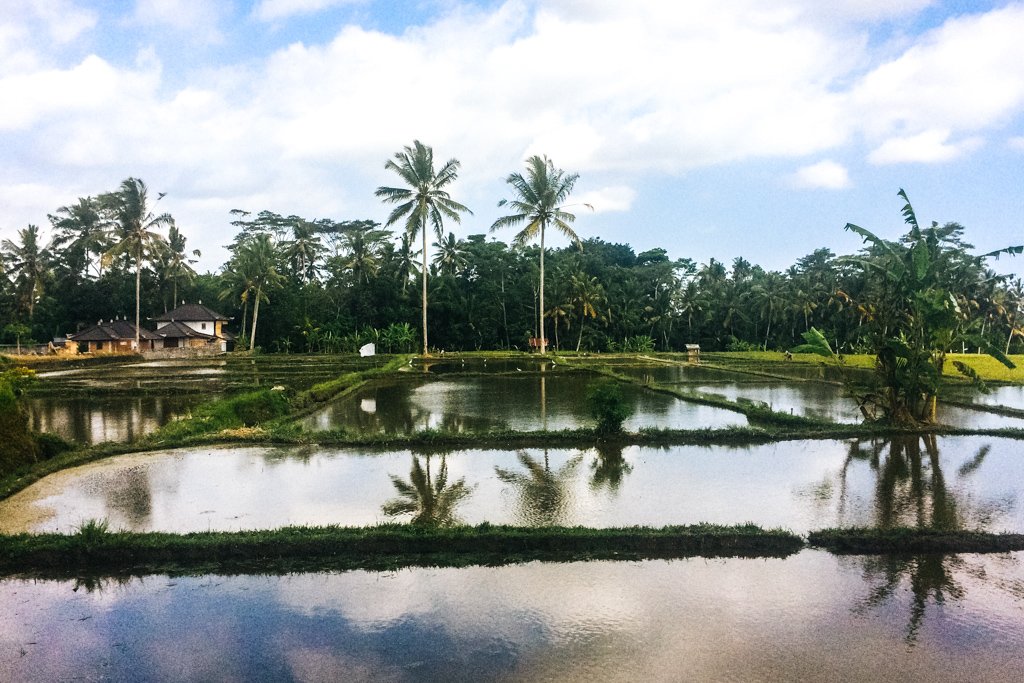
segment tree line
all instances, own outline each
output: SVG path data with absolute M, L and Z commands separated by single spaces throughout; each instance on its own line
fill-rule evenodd
M 877 352 L 878 340 L 907 322 L 893 298 L 944 297 L 931 303 L 969 332 L 938 341 L 950 349 L 1021 351 L 1022 280 L 999 275 L 989 268 L 988 255 L 976 256 L 957 223 L 914 230 L 893 241 L 867 238 L 858 254 L 837 255 L 827 248 L 815 249 L 783 271 L 766 270 L 738 256 L 729 263 L 670 257 L 661 247 L 637 253 L 630 246 L 576 235 L 571 194 L 578 175 L 561 170 L 543 155 L 527 159 L 525 172 L 507 176 L 510 197 L 498 203 L 510 212 L 490 226 L 491 234 L 512 226 L 520 229 L 508 243 L 484 232 L 458 239 L 445 225 L 472 213 L 447 193 L 461 165 L 453 158 L 435 168 L 432 149 L 416 140 L 385 163 L 402 185 L 377 188 L 376 195 L 393 209 L 383 223 L 367 218 L 338 220 L 235 210 L 224 220 L 236 230 L 226 263 L 215 272 L 197 273 L 198 254 L 170 214 L 154 212 L 163 195 L 152 198 L 143 180 L 129 177 L 114 191 L 83 198 L 48 215 L 48 234 L 31 224 L 1 244 L 0 309 L 5 343 L 43 342 L 116 315 L 145 322 L 185 301 L 202 302 L 233 318 L 232 326 L 246 344 L 277 352 L 343 352 L 373 340 L 383 351 L 526 349 L 532 344 L 561 350 L 600 351 L 680 350 L 690 342 L 709 350 L 790 349 L 814 329 L 835 353 Z M 908 272 L 915 273 L 930 243 L 929 291 L 895 293 L 891 266 L 895 248 L 907 248 Z M 569 237 L 570 246 L 552 249 L 545 245 L 545 231 L 553 228 Z

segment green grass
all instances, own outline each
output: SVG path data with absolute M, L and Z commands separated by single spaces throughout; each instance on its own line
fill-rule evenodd
M 537 559 L 559 560 L 672 558 L 694 556 L 717 557 L 784 557 L 801 549 L 804 541 L 789 531 L 764 529 L 751 525 L 723 526 L 705 524 L 659 528 L 643 527 L 599 529 L 576 527 L 527 528 L 489 525 L 428 528 L 405 525 L 385 525 L 369 527 L 288 527 L 269 531 L 211 532 L 184 534 L 111 532 L 103 522 L 87 522 L 74 534 L 0 535 L 0 574 L 54 571 L 68 572 L 142 570 L 152 573 L 170 570 L 224 568 L 265 570 L 269 568 L 367 568 L 413 564 L 438 565 L 499 564 Z
M 32 534 L 0 535 L 0 575 L 63 577 L 134 574 L 223 572 L 266 573 L 360 569 L 377 570 L 408 566 L 454 566 L 510 564 L 536 560 L 553 561 L 666 559 L 690 557 L 786 557 L 809 546 L 840 554 L 990 553 L 1024 550 L 1024 535 L 920 529 L 829 529 L 812 532 L 806 542 L 791 532 L 778 529 L 766 530 L 751 524 L 728 526 L 701 524 L 685 526 L 608 528 L 560 527 L 527 528 L 489 525 L 434 528 L 392 524 L 367 527 L 287 527 L 275 530 L 178 534 L 111 531 L 105 521 L 89 520 L 73 534 Z
M 824 548 L 836 554 L 894 554 L 986 552 L 1024 551 L 1024 534 L 998 534 L 975 531 L 953 531 L 926 529 L 899 528 L 884 530 L 873 528 L 842 528 L 815 531 L 810 534 L 808 540 L 810 546 Z

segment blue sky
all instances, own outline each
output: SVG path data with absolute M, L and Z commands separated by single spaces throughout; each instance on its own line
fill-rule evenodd
M 221 0 L 0 0 L 0 238 L 11 238 L 29 222 L 48 228 L 46 215 L 78 198 L 112 190 L 127 176 L 142 177 L 154 192 L 168 193 L 157 208 L 173 213 L 191 248 L 202 249 L 201 269 L 219 268 L 232 235 L 229 209 L 268 210 L 314 218 L 385 220 L 388 210 L 372 194 L 377 186 L 398 180 L 383 168 L 386 159 L 416 138 L 433 147 L 439 159 L 459 158 L 463 168 L 451 194 L 475 212 L 450 228 L 459 236 L 484 232 L 500 214 L 497 201 L 509 195 L 503 179 L 531 154 L 547 153 L 558 166 L 580 174 L 575 198 L 595 208 L 578 210 L 577 233 L 705 262 L 743 257 L 768 269 L 783 269 L 819 246 L 850 254 L 860 243 L 842 228 L 849 221 L 894 238 L 903 232 L 897 189 L 906 188 L 921 220 L 959 221 L 980 252 L 1024 241 L 1024 2 L 930 2 L 926 0 L 688 0 L 459 1 L 455 0 Z M 993 263 L 1001 272 L 1024 273 L 1024 258 Z

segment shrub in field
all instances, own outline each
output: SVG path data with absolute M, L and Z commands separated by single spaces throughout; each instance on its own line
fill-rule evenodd
M 614 434 L 622 431 L 622 422 L 632 414 L 632 409 L 622 393 L 621 386 L 616 380 L 607 379 L 596 382 L 589 386 L 586 398 L 588 406 L 593 417 L 597 420 L 596 431 L 600 434 Z

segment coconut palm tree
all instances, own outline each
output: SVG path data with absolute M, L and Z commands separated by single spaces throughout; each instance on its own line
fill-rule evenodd
M 178 305 L 177 295 L 179 283 L 186 283 L 191 282 L 197 273 L 192 267 L 201 255 L 200 249 L 193 250 L 190 254 L 186 253 L 186 238 L 175 225 L 171 225 L 168 232 L 167 246 L 161 257 L 161 274 L 165 282 L 170 282 L 172 286 L 172 294 L 171 307 L 173 308 Z
M 406 233 L 413 239 L 417 233 L 422 233 L 422 267 L 421 272 L 422 298 L 423 355 L 428 355 L 427 317 L 427 222 L 431 223 L 438 241 L 444 236 L 443 221 L 445 217 L 460 223 L 460 212 L 472 213 L 467 207 L 453 200 L 444 188 L 456 180 L 460 163 L 456 158 L 449 159 L 440 169 L 435 171 L 432 148 L 415 139 L 412 146 L 406 146 L 385 164 L 385 168 L 395 172 L 409 186 L 402 188 L 379 186 L 374 194 L 386 203 L 399 204 L 389 216 L 385 226 L 389 226 L 404 218 Z
M 268 292 L 279 287 L 285 282 L 285 278 L 277 269 L 277 250 L 268 233 L 259 233 L 242 242 L 236 250 L 236 265 L 242 276 L 242 281 L 247 282 L 247 291 L 254 302 L 253 316 L 249 344 L 249 351 L 254 349 L 260 303 L 264 302 L 269 303 Z
M 35 304 L 42 293 L 43 287 L 49 273 L 49 251 L 39 246 L 39 227 L 29 224 L 26 228 L 18 231 L 19 238 L 17 243 L 10 240 L 2 240 L 2 258 L 6 262 L 5 269 L 11 278 L 21 304 L 27 312 L 30 321 L 33 317 Z
M 440 239 L 433 244 L 437 251 L 433 260 L 434 265 L 442 275 L 453 276 L 463 271 L 468 265 L 468 260 L 463 248 L 463 242 L 455 238 L 454 233 L 449 232 L 446 238 Z
M 61 259 L 74 274 L 88 277 L 90 267 L 95 267 L 95 276 L 99 277 L 103 273 L 100 264 L 101 255 L 111 247 L 104 232 L 103 221 L 98 202 L 92 196 L 79 199 L 77 204 L 62 207 L 48 217 L 54 230 L 54 235 L 51 242 L 52 249 L 61 249 Z
M 582 340 L 584 323 L 587 317 L 595 319 L 601 319 L 605 317 L 599 310 L 599 306 L 602 311 L 607 304 L 604 288 L 596 277 L 587 276 L 584 272 L 580 271 L 570 276 L 571 305 L 580 314 L 580 326 L 576 350 L 580 351 Z
M 556 168 L 548 158 L 535 155 L 526 160 L 526 177 L 517 172 L 509 175 L 505 180 L 512 188 L 517 198 L 510 200 L 503 199 L 498 203 L 499 208 L 508 205 L 515 213 L 500 218 L 489 228 L 493 232 L 500 228 L 527 224 L 514 238 L 515 244 L 522 245 L 538 236 L 540 241 L 540 260 L 538 326 L 541 354 L 547 353 L 543 319 L 545 314 L 544 295 L 544 266 L 545 232 L 549 225 L 556 228 L 582 249 L 582 243 L 569 224 L 575 221 L 575 215 L 564 210 L 564 203 L 571 193 L 579 174 L 568 174 Z
M 369 284 L 371 276 L 375 276 L 380 268 L 383 245 L 390 235 L 390 231 L 377 229 L 378 224 L 370 221 L 364 221 L 350 226 L 341 232 L 340 243 L 347 253 L 339 258 L 338 265 L 351 272 L 354 284 L 362 283 Z
M 166 243 L 162 235 L 155 230 L 173 224 L 173 219 L 169 212 L 154 216 L 147 206 L 147 187 L 141 179 L 131 177 L 122 181 L 119 191 L 102 195 L 97 199 L 106 218 L 105 227 L 114 243 L 101 257 L 101 266 L 106 267 L 117 257 L 124 255 L 134 262 L 136 278 L 135 343 L 134 350 L 139 351 L 141 269 L 144 261 L 156 257 Z
M 286 241 L 281 244 L 285 258 L 294 276 L 304 285 L 319 278 L 320 270 L 319 262 L 326 249 L 323 245 L 318 232 L 318 227 L 316 223 L 296 217 L 290 217 L 289 221 L 291 225 L 291 239 Z

